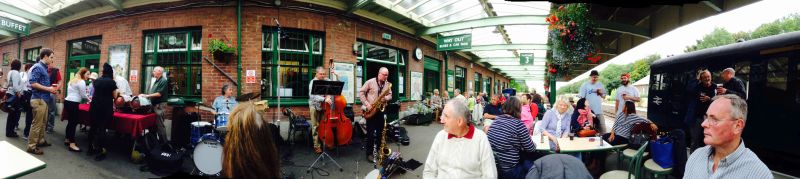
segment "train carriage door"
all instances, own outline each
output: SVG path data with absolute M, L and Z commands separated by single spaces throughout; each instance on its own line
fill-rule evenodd
M 796 123 L 796 92 L 792 91 L 797 85 L 788 85 L 796 80 L 790 78 L 796 76 L 797 53 L 787 53 L 773 54 L 764 56 L 760 59 L 753 60 L 750 69 L 750 79 L 747 120 L 743 134 L 743 138 L 747 146 L 753 150 L 769 166 L 794 166 L 800 163 L 796 160 L 788 159 L 787 156 L 800 156 L 797 150 L 799 143 L 786 141 L 800 138 L 796 125 L 783 125 Z

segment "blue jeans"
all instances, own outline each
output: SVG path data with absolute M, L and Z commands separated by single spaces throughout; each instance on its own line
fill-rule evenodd
M 512 167 L 509 171 L 501 172 L 499 178 L 508 178 L 512 179 L 525 178 L 525 177 L 532 167 L 534 167 L 534 161 L 530 160 L 522 160 L 521 162 L 517 164 L 513 169 Z
M 50 99 L 52 100 L 46 101 L 48 109 L 48 116 L 46 126 L 46 130 L 49 131 L 53 131 L 54 129 L 55 122 L 56 110 L 55 96 L 51 94 L 52 98 Z

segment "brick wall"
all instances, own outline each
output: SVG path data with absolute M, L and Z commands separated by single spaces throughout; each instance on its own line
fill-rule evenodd
M 352 49 L 354 43 L 359 39 L 407 50 L 407 72 L 423 72 L 424 60 L 414 60 L 412 54 L 415 48 L 420 47 L 425 55 L 444 61 L 444 53 L 436 51 L 434 44 L 410 34 L 401 33 L 371 21 L 336 15 L 328 15 L 307 11 L 281 9 L 280 14 L 274 8 L 245 7 L 242 14 L 241 71 L 238 69 L 235 61 L 228 64 L 212 61 L 235 80 L 237 72 L 241 72 L 243 84 L 246 70 L 255 70 L 257 81 L 261 80 L 261 56 L 262 31 L 264 27 L 274 26 L 272 18 L 278 18 L 283 28 L 289 28 L 325 32 L 324 60 L 333 59 L 337 62 L 356 63 L 356 57 Z M 100 63 L 105 63 L 108 59 L 108 46 L 125 44 L 131 46 L 130 57 L 130 69 L 139 71 L 139 81 L 149 78 L 149 74 L 141 75 L 143 31 L 193 27 L 202 29 L 203 45 L 203 56 L 211 56 L 205 49 L 210 35 L 215 39 L 226 37 L 236 46 L 237 41 L 235 7 L 215 7 L 213 8 L 194 8 L 114 18 L 79 24 L 71 24 L 66 28 L 59 27 L 22 38 L 22 49 L 36 47 L 51 48 L 55 50 L 56 59 L 55 66 L 64 70 L 67 52 L 67 41 L 95 36 L 102 36 Z M 223 84 L 230 82 L 225 76 L 203 60 L 202 64 L 202 98 L 206 104 L 210 104 L 216 96 L 220 95 L 220 89 Z M 475 72 L 482 73 L 484 77 L 490 77 L 507 81 L 484 67 L 476 64 L 471 68 L 467 59 L 451 53 L 448 69 L 454 69 L 455 65 L 467 68 L 467 81 L 474 81 L 473 76 Z M 0 53 L 9 52 L 16 59 L 17 45 L 16 40 L 0 43 Z M 242 85 L 241 92 L 260 92 L 260 83 Z M 308 116 L 308 108 L 304 106 L 292 106 L 293 111 L 301 115 Z M 140 82 L 129 82 L 135 95 L 140 93 Z M 277 107 L 272 105 L 267 115 L 277 119 Z M 445 89 L 446 77 L 443 69 L 440 78 L 442 82 L 440 88 Z M 404 81 L 405 92 L 410 90 L 408 74 Z M 381 36 L 385 32 L 392 36 L 392 40 L 384 40 Z M 404 102 L 400 110 L 404 110 L 415 102 Z M 210 116 L 207 112 L 203 116 Z M 356 105 L 354 109 L 361 108 Z

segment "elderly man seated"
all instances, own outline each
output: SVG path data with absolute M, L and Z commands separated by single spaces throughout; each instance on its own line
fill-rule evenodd
M 745 127 L 747 115 L 747 104 L 745 100 L 734 94 L 716 95 L 706 113 L 706 116 L 701 125 L 703 129 L 704 136 L 703 141 L 707 146 L 699 148 L 692 153 L 687 162 L 684 178 L 690 179 L 725 178 L 758 178 L 762 179 L 773 178 L 773 176 L 768 168 L 752 151 L 745 147 L 741 135 Z
M 445 106 L 441 119 L 444 123 L 444 129 L 440 131 L 436 134 L 426 161 L 423 173 L 423 178 L 458 178 L 462 179 L 473 178 L 497 178 L 497 172 L 492 150 L 486 134 L 480 130 L 476 130 L 474 126 L 469 123 L 470 114 L 469 114 L 465 103 L 461 100 L 450 100 Z

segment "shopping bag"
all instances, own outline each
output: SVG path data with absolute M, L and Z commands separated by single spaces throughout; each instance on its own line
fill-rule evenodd
M 653 161 L 663 168 L 672 168 L 673 164 L 674 164 L 673 157 L 672 149 L 673 141 L 671 137 L 664 136 L 650 143 L 651 147 L 652 157 Z

